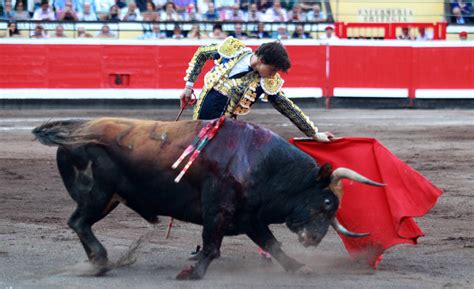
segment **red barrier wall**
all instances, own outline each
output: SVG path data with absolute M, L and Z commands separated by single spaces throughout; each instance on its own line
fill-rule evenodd
M 134 88 L 182 88 L 184 84 L 183 77 L 189 61 L 198 46 L 142 45 L 117 45 L 39 44 L 0 44 L 0 88 L 109 88 L 113 87 Z M 284 76 L 286 88 L 312 87 L 323 88 L 326 96 L 331 96 L 335 87 L 350 88 L 407 88 L 410 92 L 410 97 L 414 97 L 413 91 L 420 88 L 439 89 L 474 89 L 474 47 L 455 47 L 383 46 L 355 45 L 353 41 L 350 45 L 335 45 L 327 47 L 318 43 L 314 45 L 286 45 L 293 65 L 288 74 Z M 115 85 L 116 73 L 121 75 L 122 85 Z M 325 72 L 327 51 L 329 55 L 329 73 Z M 196 86 L 202 86 L 202 74 Z M 208 69 L 213 65 L 210 61 L 204 69 Z

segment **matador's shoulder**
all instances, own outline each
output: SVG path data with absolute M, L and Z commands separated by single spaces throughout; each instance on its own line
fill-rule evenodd
M 231 36 L 229 36 L 220 44 L 217 51 L 223 57 L 228 58 L 232 58 L 237 56 L 244 52 L 249 51 L 251 51 L 251 49 L 246 47 L 244 43 L 238 39 L 235 38 Z
M 274 95 L 278 93 L 281 89 L 284 83 L 284 81 L 281 77 L 279 73 L 276 73 L 273 77 L 269 78 L 262 78 L 260 81 L 261 86 L 264 92 L 268 95 Z

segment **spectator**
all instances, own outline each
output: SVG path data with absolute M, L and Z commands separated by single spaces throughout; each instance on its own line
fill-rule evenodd
M 466 31 L 463 31 L 459 32 L 459 40 L 462 40 L 463 41 L 468 39 L 468 33 Z
M 106 24 L 102 26 L 101 30 L 96 36 L 96 38 L 116 38 L 116 35 L 110 31 L 110 27 Z
M 49 1 L 47 0 L 41 0 L 41 7 L 39 8 L 34 12 L 32 20 L 37 20 L 46 21 L 48 20 L 53 21 L 55 20 L 55 16 L 53 11 L 49 4 Z M 39 37 L 34 37 L 37 38 Z
M 93 6 L 95 7 L 95 11 L 100 19 L 106 20 L 110 12 L 111 7 L 115 5 L 115 0 L 92 0 L 94 4 Z
M 273 33 L 273 34 L 272 38 L 280 40 L 285 40 L 290 39 L 290 36 L 288 32 L 287 33 L 287 28 L 285 26 L 282 26 L 278 27 L 277 31 Z
M 132 1 L 130 1 L 127 8 L 123 14 L 122 19 L 122 21 L 142 21 L 143 19 L 138 8 L 137 7 L 136 3 Z
M 301 5 L 297 4 L 295 5 L 294 5 L 292 10 L 288 13 L 288 20 L 292 22 L 303 22 L 306 20 L 306 16 L 302 9 Z
M 238 39 L 248 39 L 248 34 L 242 30 L 242 24 L 240 23 L 236 23 L 234 27 L 234 32 L 233 32 L 228 35 Z
M 30 18 L 29 12 L 25 10 L 25 5 L 22 1 L 18 0 L 17 0 L 15 6 L 15 20 L 29 20 Z
M 55 31 L 52 35 L 53 38 L 67 38 L 67 37 L 64 32 L 64 28 L 63 25 L 57 25 L 55 29 Z
M 260 21 L 257 25 L 257 30 L 252 33 L 251 36 L 253 38 L 262 39 L 266 38 L 270 38 L 270 34 L 266 31 L 265 30 L 265 24 L 261 22 Z
M 181 39 L 185 38 L 182 32 L 182 29 L 181 28 L 177 23 L 174 27 L 173 32 L 171 36 L 172 39 Z
M 228 12 L 232 10 L 234 6 L 239 6 L 238 0 L 214 0 L 215 7 L 216 9 L 220 14 L 220 18 L 223 19 Z
M 431 40 L 431 39 L 426 32 L 426 29 L 423 27 L 419 27 L 418 30 L 419 34 L 416 38 L 417 41 L 426 41 Z
M 312 38 L 309 33 L 305 32 L 304 30 L 304 26 L 302 25 L 297 25 L 293 34 L 292 33 L 292 38 L 299 39 L 310 39 Z
M 89 2 L 84 2 L 83 7 L 83 12 L 81 12 L 77 13 L 77 18 L 78 16 L 79 21 L 97 21 L 98 19 L 98 18 L 94 11 L 92 11 L 91 3 Z
M 215 24 L 213 27 L 213 31 L 208 34 L 209 38 L 216 39 L 225 39 L 227 36 L 227 34 L 223 31 L 222 26 L 221 24 Z
M 413 40 L 413 38 L 410 34 L 409 29 L 410 28 L 405 26 L 403 27 L 402 28 L 402 33 L 396 37 L 398 38 L 396 39 L 403 40 Z
M 196 24 L 193 24 L 191 29 L 188 33 L 187 36 L 188 39 L 204 39 L 206 38 L 205 34 L 201 33 L 200 29 L 200 25 L 198 23 L 194 23 Z
M 176 11 L 180 17 L 180 18 L 184 19 L 185 15 L 187 12 L 188 7 L 192 4 L 194 7 L 195 1 L 193 0 L 175 0 L 171 1 L 175 4 L 175 7 Z
M 15 20 L 16 18 L 16 14 L 14 10 L 13 9 L 12 3 L 10 1 L 6 1 L 4 6 L 3 9 L 2 13 L 0 16 L 0 20 Z
M 453 23 L 460 24 L 464 24 L 469 23 L 468 19 L 469 18 L 464 15 L 463 16 L 462 10 L 458 7 L 454 7 L 452 11 L 454 19 Z
M 109 21 L 120 21 L 120 8 L 116 5 L 112 5 L 114 6 L 111 6 L 108 14 L 105 18 L 104 20 Z
M 41 24 L 37 24 L 34 29 L 30 36 L 32 38 L 41 39 L 45 38 L 49 38 L 47 31 L 44 28 Z
M 57 19 L 60 21 L 78 21 L 79 19 L 75 10 L 73 6 L 73 2 L 70 0 L 66 0 L 63 9 L 58 11 L 57 15 Z
M 208 10 L 207 12 L 203 14 L 203 20 L 208 21 L 219 21 L 221 20 L 219 14 L 215 9 L 215 6 L 213 2 L 209 2 L 208 5 Z
M 166 4 L 166 3 L 170 1 L 167 0 L 151 0 L 152 1 L 156 8 L 156 11 L 162 10 Z M 146 0 L 149 2 L 150 0 Z
M 262 14 L 259 10 L 258 12 L 257 4 L 255 3 L 251 3 L 253 4 L 250 4 L 248 11 L 246 14 L 245 20 L 248 22 L 258 22 L 262 21 Z
M 472 12 L 472 3 L 466 3 L 461 0 L 451 1 L 451 6 L 453 17 L 452 22 L 458 24 L 463 24 L 470 23 L 470 19 Z
M 267 10 L 272 7 L 272 2 L 269 0 L 256 0 L 257 6 L 259 11 L 263 12 L 261 13 L 266 13 Z
M 280 0 L 274 0 L 273 5 L 271 8 L 267 9 L 266 13 L 265 14 L 265 20 L 271 22 L 285 22 L 288 20 L 287 16 L 287 12 L 281 5 L 281 4 Z
M 243 11 L 240 10 L 238 5 L 234 5 L 230 10 L 226 10 L 226 12 L 224 15 L 224 21 L 244 21 L 244 15 Z
M 321 8 L 319 4 L 315 4 L 312 6 L 312 10 L 308 12 L 306 16 L 306 20 L 312 22 L 326 22 L 327 20 L 327 18 L 324 12 L 321 11 Z
M 13 21 L 8 23 L 7 33 L 6 37 L 10 37 L 17 38 L 22 37 L 21 33 L 18 28 L 16 22 Z
M 78 27 L 77 30 L 77 36 L 75 37 L 80 38 L 93 38 L 92 34 L 91 34 L 87 32 L 86 31 L 84 27 Z
M 62 10 L 64 10 L 67 0 L 52 0 L 52 7 L 54 11 L 58 12 Z M 73 4 L 73 8 L 76 12 L 77 11 L 79 7 L 77 1 L 79 0 L 68 0 L 71 1 Z
M 143 21 L 150 22 L 156 21 L 156 22 L 160 21 L 160 14 L 156 12 L 156 8 L 155 4 L 151 1 L 148 1 L 146 5 L 146 11 L 142 13 L 142 15 Z
M 327 26 L 325 29 L 325 34 L 320 35 L 320 39 L 323 40 L 330 40 L 337 39 L 339 38 L 335 35 L 334 34 L 334 28 L 331 26 Z
M 202 19 L 201 15 L 198 13 L 196 8 L 194 4 L 189 4 L 183 17 L 185 18 L 182 18 L 186 21 L 201 21 Z
M 160 24 L 155 23 L 152 27 L 152 31 L 147 31 L 142 35 L 137 38 L 143 40 L 152 39 L 162 39 L 166 38 L 166 33 L 161 31 Z
M 173 2 L 169 2 L 165 4 L 165 8 L 163 12 L 162 10 L 161 16 L 161 20 L 164 21 L 180 21 L 181 19 L 176 10 L 176 7 L 174 3 Z

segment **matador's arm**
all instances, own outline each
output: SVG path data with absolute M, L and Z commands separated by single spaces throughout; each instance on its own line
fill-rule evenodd
M 272 104 L 275 109 L 285 116 L 307 136 L 310 137 L 314 137 L 318 131 L 317 127 L 315 127 L 313 123 L 301 110 L 298 106 L 294 104 L 291 100 L 286 97 L 282 90 L 276 94 L 267 96 L 268 101 Z
M 191 87 L 197 79 L 206 61 L 212 59 L 218 59 L 220 56 L 218 52 L 218 44 L 210 44 L 212 45 L 207 45 L 199 47 L 195 53 L 193 57 L 189 63 L 188 69 L 186 71 L 186 75 L 184 79 L 186 81 L 187 85 Z

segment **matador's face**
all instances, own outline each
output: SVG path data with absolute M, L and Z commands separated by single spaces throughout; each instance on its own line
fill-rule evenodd
M 274 76 L 278 71 L 278 70 L 275 66 L 263 63 L 263 62 L 260 57 L 258 57 L 254 65 L 252 65 L 252 68 L 257 71 L 262 78 L 270 78 Z

